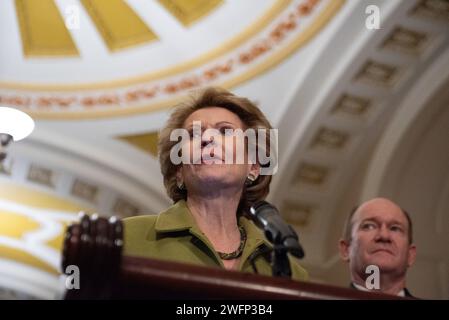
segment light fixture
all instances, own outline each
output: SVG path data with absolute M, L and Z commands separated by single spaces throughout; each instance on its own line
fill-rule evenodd
M 25 138 L 33 131 L 34 127 L 34 121 L 30 116 L 23 112 L 17 109 L 6 107 L 0 107 L 0 161 L 4 160 L 6 156 L 6 148 L 11 141 L 18 141 Z

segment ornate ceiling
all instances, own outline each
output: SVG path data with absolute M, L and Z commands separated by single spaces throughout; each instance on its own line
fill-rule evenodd
M 2 11 L 8 18 L 8 33 L 5 44 L 8 50 L 2 54 L 2 72 L 0 80 L 0 101 L 4 104 L 19 107 L 40 118 L 89 118 L 101 116 L 105 117 L 146 112 L 172 105 L 174 99 L 192 89 L 207 85 L 217 85 L 230 88 L 249 80 L 276 65 L 309 41 L 323 28 L 341 6 L 344 1 L 258 1 L 256 5 L 250 1 L 117 1 L 86 0 L 77 5 L 72 1 L 59 1 L 59 7 L 53 0 L 46 0 L 38 3 L 32 0 L 4 1 Z M 79 21 L 72 18 L 75 13 L 79 16 Z

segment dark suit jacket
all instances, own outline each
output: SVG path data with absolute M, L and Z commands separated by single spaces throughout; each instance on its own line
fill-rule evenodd
M 404 290 L 405 297 L 411 298 L 415 298 L 416 300 L 416 297 L 411 294 L 407 288 L 402 289 Z M 350 284 L 350 288 L 354 289 L 359 290 L 352 282 Z

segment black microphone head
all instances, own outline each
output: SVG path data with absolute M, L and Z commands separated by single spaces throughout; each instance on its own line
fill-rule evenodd
M 299 242 L 298 237 L 293 228 L 284 221 L 276 207 L 266 201 L 260 201 L 250 206 L 250 217 L 256 225 L 264 230 L 266 238 L 271 242 L 276 242 L 277 238 L 281 237 L 284 245 L 295 257 L 301 258 L 304 256 L 304 252 Z
M 254 216 L 257 214 L 259 214 L 267 210 L 271 211 L 275 211 L 276 213 L 280 213 L 279 212 L 275 206 L 266 201 L 262 200 L 257 202 L 250 207 L 250 213 L 253 217 Z
M 269 205 L 269 203 L 265 201 L 259 201 L 255 203 L 250 207 L 250 215 L 255 216 L 260 207 L 264 206 Z
M 260 201 L 259 201 L 253 204 L 251 208 L 255 208 L 253 209 L 256 210 L 263 206 L 271 206 L 271 204 L 266 201 L 262 200 Z

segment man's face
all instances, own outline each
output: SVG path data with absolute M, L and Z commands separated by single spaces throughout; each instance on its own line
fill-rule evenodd
M 368 265 L 374 265 L 378 266 L 381 272 L 397 274 L 400 275 L 405 274 L 407 268 L 413 264 L 416 256 L 416 248 L 413 244 L 409 244 L 408 231 L 409 225 L 406 217 L 399 206 L 388 200 L 379 198 L 364 203 L 355 213 L 352 219 L 351 241 L 348 243 L 343 240 L 340 243 L 340 248 L 343 259 L 349 261 L 351 270 L 361 274 L 365 274 L 365 270 Z

